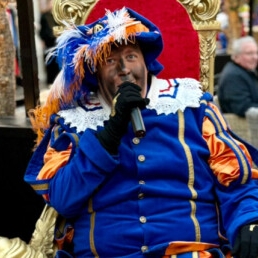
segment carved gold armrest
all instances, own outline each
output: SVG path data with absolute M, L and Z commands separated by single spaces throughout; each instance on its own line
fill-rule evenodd
M 50 258 L 54 257 L 56 251 L 56 247 L 54 243 L 54 231 L 57 218 L 58 214 L 54 209 L 46 205 L 43 210 L 40 217 L 36 223 L 36 227 L 33 233 L 30 243 L 28 244 L 19 238 L 9 239 L 5 237 L 0 237 L 0 257 L 11 258 Z

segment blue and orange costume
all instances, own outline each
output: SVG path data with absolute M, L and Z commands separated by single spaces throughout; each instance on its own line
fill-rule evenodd
M 131 122 L 126 133 L 122 138 L 117 155 L 112 155 L 103 148 L 95 135 L 96 131 L 102 130 L 109 117 L 110 108 L 101 96 L 98 91 L 73 94 L 73 104 L 67 108 L 56 108 L 56 113 L 51 116 L 51 125 L 35 151 L 26 171 L 25 179 L 38 193 L 43 195 L 47 203 L 54 208 L 72 224 L 74 231 L 73 241 L 75 257 L 135 258 L 154 257 L 203 257 L 222 257 L 228 254 L 240 227 L 258 219 L 258 188 L 255 178 L 258 178 L 258 171 L 252 167 L 252 156 L 257 155 L 257 151 L 234 136 L 219 110 L 212 102 L 212 95 L 202 92 L 199 82 L 191 78 L 163 80 L 153 75 L 147 96 L 151 102 L 141 111 L 147 134 L 143 139 L 135 137 Z M 145 23 L 144 19 L 129 9 L 129 14 Z M 148 59 L 149 70 L 155 62 Z M 59 256 L 64 255 L 65 251 L 59 250 Z M 96 64 L 91 62 L 92 68 Z

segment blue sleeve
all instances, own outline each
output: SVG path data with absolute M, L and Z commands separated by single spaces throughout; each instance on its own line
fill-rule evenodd
M 245 225 L 258 220 L 258 185 L 256 180 L 251 179 L 245 184 L 234 184 L 228 187 L 222 186 L 218 186 L 216 190 L 217 195 L 220 209 L 220 213 L 222 221 L 224 228 L 227 233 L 227 237 L 232 245 L 234 244 L 237 234 L 240 228 Z
M 205 111 L 206 116 L 208 117 L 213 124 L 216 131 L 216 137 L 229 146 L 234 153 L 239 165 L 239 177 L 228 186 L 223 186 L 216 180 L 216 189 L 215 189 L 217 196 L 222 228 L 230 242 L 233 245 L 238 232 L 241 227 L 255 221 L 258 221 L 258 187 L 257 180 L 251 179 L 252 173 L 252 168 L 244 153 L 234 139 L 235 134 L 230 130 L 226 131 L 223 127 L 220 120 L 211 108 L 207 107 Z M 237 139 L 243 143 L 253 158 L 257 161 L 257 150 L 237 137 Z
M 117 166 L 119 162 L 115 157 L 110 155 L 101 145 L 95 135 L 94 131 L 86 130 L 80 139 L 79 144 L 75 153 L 67 165 L 61 168 L 54 177 L 50 180 L 48 193 L 50 198 L 50 205 L 54 207 L 59 213 L 66 217 L 72 217 L 78 215 L 81 211 L 85 204 L 93 193 L 106 178 L 110 176 Z

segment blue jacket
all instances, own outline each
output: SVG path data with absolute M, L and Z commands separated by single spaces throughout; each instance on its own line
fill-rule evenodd
M 141 139 L 135 137 L 130 123 L 127 131 L 122 139 L 118 155 L 112 156 L 103 148 L 95 135 L 95 131 L 103 129 L 103 124 L 108 118 L 109 111 L 104 112 L 105 107 L 98 101 L 79 107 L 75 110 L 59 111 L 58 125 L 59 135 L 52 133 L 51 145 L 58 150 L 65 150 L 70 143 L 76 146 L 67 165 L 61 168 L 52 179 L 38 180 L 36 178 L 43 163 L 43 157 L 48 141 L 42 143 L 34 154 L 26 172 L 25 179 L 40 194 L 48 194 L 50 199 L 49 204 L 65 217 L 71 220 L 75 229 L 74 242 L 75 257 L 122 257 L 126 258 L 161 257 L 166 253 L 170 254 L 167 248 L 177 242 L 209 244 L 209 250 L 222 248 L 223 236 L 233 244 L 238 228 L 252 221 L 258 221 L 258 188 L 251 179 L 251 168 L 242 151 L 226 130 L 222 128 L 220 121 L 214 112 L 206 103 L 212 100 L 210 93 L 202 94 L 196 81 L 190 79 L 178 80 L 165 81 L 156 79 L 149 92 L 150 102 L 149 106 L 141 112 L 146 129 L 146 136 Z M 227 187 L 220 184 L 208 164 L 210 153 L 208 146 L 202 135 L 202 125 L 204 117 L 208 117 L 214 124 L 217 137 L 231 147 L 239 161 L 240 177 Z M 74 118 L 83 119 L 79 123 Z

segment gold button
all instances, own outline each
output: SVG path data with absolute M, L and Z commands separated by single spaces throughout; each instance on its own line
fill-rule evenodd
M 136 137 L 134 138 L 132 139 L 134 140 L 132 140 L 135 145 L 139 144 L 140 143 L 140 139 Z
M 141 223 L 146 223 L 147 221 L 146 217 L 145 216 L 141 216 L 139 219 Z
M 140 179 L 139 184 L 145 184 L 145 181 L 141 180 Z
M 146 252 L 148 250 L 148 246 L 142 246 L 141 249 L 142 252 Z
M 143 199 L 144 197 L 144 193 L 139 193 L 138 196 L 139 199 Z
M 139 161 L 141 162 L 145 161 L 145 156 L 143 155 L 139 155 L 138 158 Z

